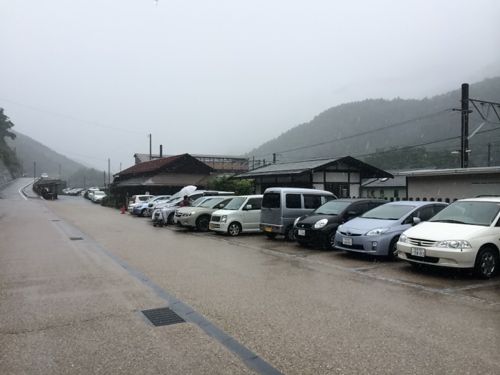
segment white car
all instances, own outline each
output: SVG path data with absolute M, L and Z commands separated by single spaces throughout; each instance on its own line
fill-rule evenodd
M 129 213 L 132 213 L 133 209 L 137 206 L 149 201 L 149 200 L 154 198 L 156 196 L 150 195 L 134 195 L 129 199 L 129 203 L 127 209 Z
M 213 213 L 209 224 L 209 229 L 216 232 L 226 233 L 232 236 L 237 236 L 243 232 L 260 232 L 260 218 L 262 199 L 263 195 L 249 195 L 247 196 L 239 196 L 230 201 L 222 210 L 218 210 Z
M 105 192 L 101 191 L 93 191 L 91 198 L 92 202 L 96 203 L 100 203 L 105 196 L 106 198 L 106 196 Z
M 407 230 L 401 235 L 397 244 L 398 257 L 414 265 L 419 264 L 458 268 L 473 268 L 476 274 L 483 278 L 490 278 L 498 272 L 500 253 L 500 197 L 484 197 L 480 198 L 463 199 L 455 202 L 444 209 L 428 221 Z

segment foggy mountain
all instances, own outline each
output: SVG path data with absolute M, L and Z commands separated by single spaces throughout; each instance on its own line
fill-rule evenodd
M 445 167 L 458 167 L 459 156 L 450 152 L 460 149 L 461 113 L 452 109 L 460 108 L 461 93 L 460 88 L 445 94 L 419 100 L 397 98 L 392 100 L 372 99 L 344 104 L 328 109 L 309 122 L 297 126 L 251 151 L 246 155 L 251 159 L 271 161 L 275 152 L 278 162 L 285 161 L 340 157 L 348 155 L 372 162 L 383 168 L 419 168 L 432 166 Z M 500 166 L 500 152 L 498 151 L 500 142 L 500 132 L 492 129 L 500 128 L 498 124 L 486 123 L 475 136 L 470 139 L 470 166 L 486 165 L 488 142 L 492 145 L 493 154 L 491 159 Z M 409 149 L 414 151 L 444 154 L 446 160 L 436 164 L 431 156 L 418 165 L 396 165 L 389 160 L 391 155 L 387 152 L 385 159 L 380 157 L 374 162 L 375 153 L 392 149 L 398 150 L 406 146 L 423 145 Z M 500 102 L 500 76 L 470 85 L 470 97 L 489 101 Z M 483 122 L 472 106 L 473 111 L 469 119 L 469 135 Z M 490 113 L 489 120 L 499 122 L 496 118 Z M 448 141 L 436 142 L 447 138 Z
M 33 176 L 34 172 L 34 161 L 36 161 L 36 175 L 40 176 L 41 173 L 47 173 L 50 177 L 59 178 L 59 170 L 61 179 L 68 181 L 68 186 L 83 187 L 84 181 L 87 187 L 93 185 L 102 185 L 104 179 L 102 171 L 98 171 L 70 159 L 63 155 L 58 153 L 37 141 L 19 132 L 13 131 L 16 135 L 15 141 L 8 139 L 7 142 L 12 149 L 14 149 L 22 167 L 22 172 L 28 176 Z

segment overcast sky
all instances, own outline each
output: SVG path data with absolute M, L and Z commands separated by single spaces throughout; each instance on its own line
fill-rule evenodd
M 500 0 L 338 1 L 330 0 L 101 0 L 0 0 L 0 105 L 15 124 L 15 129 L 76 160 L 101 169 L 107 169 L 107 157 L 111 158 L 113 172 L 117 172 L 121 161 L 124 168 L 133 164 L 133 153 L 149 151 L 148 133 L 152 133 L 154 153 L 162 143 L 166 153 L 242 154 L 335 105 L 367 98 L 420 98 L 458 89 L 463 81 L 471 83 L 500 74 Z

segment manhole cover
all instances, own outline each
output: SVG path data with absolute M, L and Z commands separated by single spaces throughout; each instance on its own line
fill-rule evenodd
M 74 241 L 79 240 L 83 240 L 83 238 L 81 237 L 70 237 L 70 240 Z
M 185 322 L 186 321 L 169 308 L 159 308 L 147 310 L 142 311 L 142 312 L 154 326 L 162 326 Z

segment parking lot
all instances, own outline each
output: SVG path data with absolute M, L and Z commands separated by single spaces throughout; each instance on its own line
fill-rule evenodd
M 132 218 L 147 230 L 150 225 L 152 231 L 162 231 L 167 230 L 189 237 L 198 237 L 212 241 L 221 241 L 236 246 L 272 255 L 289 262 L 301 263 L 305 265 L 313 265 L 350 272 L 362 278 L 371 279 L 405 286 L 432 293 L 451 295 L 456 297 L 474 300 L 492 305 L 500 305 L 500 280 L 498 276 L 490 280 L 479 280 L 470 270 L 461 270 L 426 267 L 415 269 L 405 262 L 397 260 L 391 260 L 381 257 L 367 256 L 363 254 L 350 253 L 334 250 L 318 250 L 313 248 L 301 246 L 294 242 L 286 241 L 282 238 L 271 240 L 262 235 L 250 234 L 240 234 L 237 238 L 211 233 L 200 233 L 171 225 L 163 228 L 153 228 L 148 219 Z
M 243 235 L 233 238 L 212 233 L 199 233 L 174 227 L 154 228 L 147 218 L 140 218 L 92 203 L 79 197 L 62 197 L 56 201 L 3 202 L 2 221 L 11 229 L 3 233 L 3 241 L 12 244 L 1 251 L 2 319 L 6 323 L 0 332 L 0 343 L 5 349 L 0 356 L 0 368 L 29 370 L 35 361 L 37 366 L 52 373 L 68 373 L 69 362 L 75 364 L 76 373 L 113 372 L 120 361 L 125 361 L 123 372 L 165 373 L 167 365 L 171 373 L 274 373 L 261 368 L 289 374 L 387 374 L 498 373 L 500 369 L 497 346 L 500 339 L 500 279 L 479 280 L 467 272 L 428 269 L 416 270 L 402 262 L 304 248 L 281 239 L 270 240 L 261 235 Z M 149 327 L 140 315 L 140 310 L 162 306 L 189 306 L 188 315 L 204 317 L 185 324 L 162 327 Z M 17 315 L 30 316 L 34 308 L 38 313 L 31 319 L 15 319 Z M 256 359 L 270 367 L 251 366 Z M 64 359 L 59 352 L 59 342 L 64 342 Z M 111 349 L 95 353 L 94 346 Z M 20 349 L 32 354 L 16 356 Z M 26 237 L 25 232 L 38 234 Z

